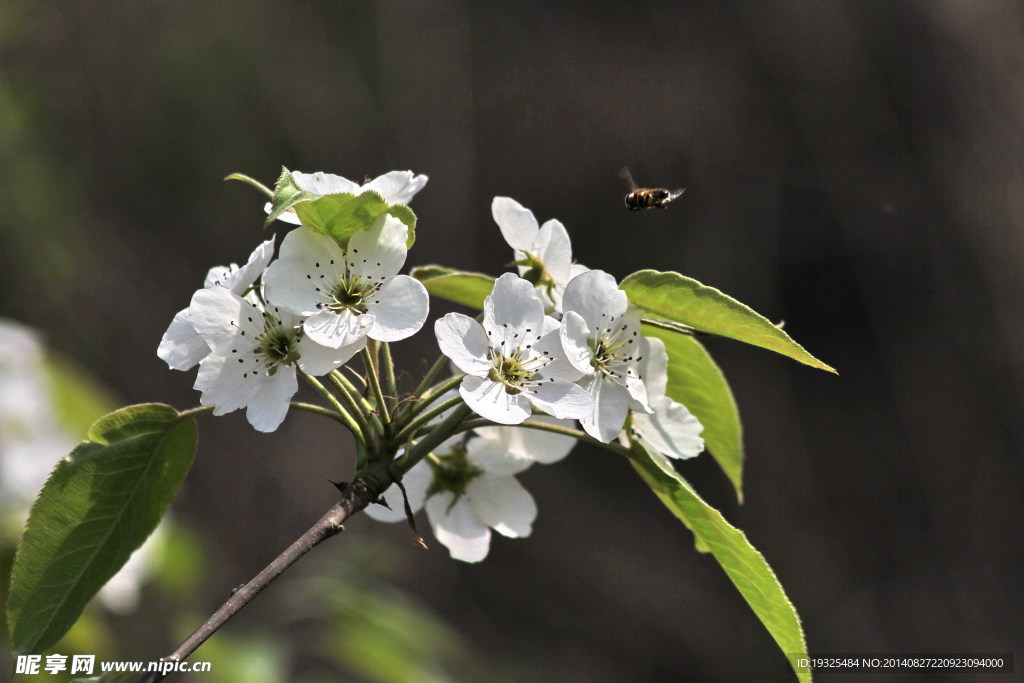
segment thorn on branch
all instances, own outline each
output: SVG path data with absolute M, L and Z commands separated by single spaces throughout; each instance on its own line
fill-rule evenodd
M 401 491 L 403 496 L 403 504 L 407 522 L 413 532 L 416 543 L 424 549 L 429 549 L 423 538 L 419 535 L 413 513 L 409 504 L 406 489 L 400 480 L 394 481 Z

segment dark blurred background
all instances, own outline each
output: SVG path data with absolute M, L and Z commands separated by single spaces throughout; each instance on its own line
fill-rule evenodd
M 409 264 L 439 263 L 498 274 L 511 258 L 488 209 L 493 195 L 512 195 L 543 220 L 556 216 L 569 228 L 578 261 L 621 277 L 642 267 L 676 270 L 729 293 L 776 322 L 841 375 L 832 376 L 759 349 L 716 338 L 706 342 L 732 383 L 744 421 L 747 460 L 743 506 L 707 455 L 679 468 L 765 554 L 802 616 L 811 652 L 1007 652 L 1024 643 L 1022 450 L 1024 194 L 1024 10 L 1014 1 L 775 2 L 258 2 L 3 3 L 0 15 L 0 314 L 42 328 L 51 347 L 89 368 L 128 402 L 159 400 L 184 408 L 197 404 L 193 373 L 170 372 L 154 353 L 161 334 L 213 265 L 243 260 L 262 238 L 263 198 L 247 185 L 220 181 L 237 170 L 272 184 L 282 166 L 358 178 L 400 168 L 432 178 L 412 204 L 421 221 Z M 259 632 L 289 644 L 288 681 L 324 681 L 368 678 L 325 659 L 311 644 L 322 632 L 317 602 L 301 588 L 318 571 L 380 571 L 460 633 L 490 677 L 514 680 L 789 680 L 787 661 L 711 557 L 694 552 L 692 538 L 619 458 L 580 447 L 567 461 L 523 475 L 541 510 L 531 539 L 497 539 L 482 565 L 455 563 L 438 543 L 426 553 L 412 544 L 408 528 L 359 519 L 228 625 L 229 632 Z M 257 436 L 237 413 L 203 421 L 197 461 L 174 505 L 175 517 L 196 529 L 207 553 L 208 582 L 186 599 L 197 616 L 210 612 L 316 519 L 335 497 L 330 483 L 351 473 L 350 446 L 330 424 L 296 413 L 272 436 Z M 157 658 L 178 642 L 145 604 L 120 630 L 140 659 Z M 687 188 L 667 212 L 628 213 L 618 170 L 626 164 L 641 184 Z M 411 381 L 436 354 L 427 330 L 395 350 Z M 481 680 L 467 669 L 439 673 L 440 679 Z

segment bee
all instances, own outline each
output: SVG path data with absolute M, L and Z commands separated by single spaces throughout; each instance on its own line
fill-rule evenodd
M 625 205 L 629 210 L 638 211 L 653 208 L 666 209 L 668 203 L 676 199 L 683 194 L 684 189 L 669 190 L 664 188 L 639 188 L 633 179 L 628 167 L 624 167 L 619 174 L 629 185 L 631 189 L 630 193 L 625 196 Z

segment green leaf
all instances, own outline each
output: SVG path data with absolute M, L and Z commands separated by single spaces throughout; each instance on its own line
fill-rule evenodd
M 302 223 L 332 238 L 343 248 L 347 247 L 348 241 L 355 232 L 370 228 L 378 217 L 384 214 L 389 214 L 403 222 L 409 229 L 406 247 L 411 248 L 415 240 L 416 216 L 408 206 L 399 204 L 391 205 L 387 204 L 379 193 L 372 191 L 367 191 L 357 196 L 349 193 L 339 193 L 326 195 L 310 200 L 303 200 L 293 205 Z
M 424 285 L 430 294 L 434 295 L 471 308 L 482 309 L 484 300 L 491 292 L 494 286 L 495 278 L 481 273 L 458 271 L 454 269 L 436 265 L 414 267 L 410 274 Z
M 734 486 L 738 498 L 742 503 L 742 476 L 744 457 L 741 423 L 737 406 L 725 377 L 706 349 L 692 337 L 644 324 L 641 334 L 663 340 L 669 358 L 667 394 L 669 398 L 685 406 L 701 423 L 704 429 L 702 435 L 708 450 Z
M 639 439 L 632 441 L 631 463 L 659 498 L 695 535 L 699 549 L 711 553 L 786 655 L 800 680 L 809 682 L 812 676 L 808 670 L 796 667 L 796 655 L 806 657 L 807 647 L 799 617 L 774 573 L 762 555 L 748 541 L 742 531 L 729 524 L 717 510 L 709 506 L 675 470 L 665 457 L 647 448 Z
M 288 168 L 282 168 L 282 172 L 276 183 L 271 198 L 272 209 L 264 223 L 264 228 L 270 224 L 286 211 L 291 210 L 299 203 L 316 199 L 319 195 L 302 190 L 295 182 Z
M 52 646 L 76 620 L 87 602 L 120 568 L 154 530 L 190 468 L 196 450 L 196 421 L 163 404 L 144 404 L 124 408 L 99 419 L 89 431 L 89 438 L 56 466 L 34 504 L 15 558 L 7 604 L 9 631 L 17 654 L 38 653 Z
M 642 270 L 627 276 L 620 286 L 627 294 L 631 302 L 654 317 L 678 323 L 703 331 L 731 338 L 771 350 L 813 367 L 835 373 L 834 369 L 814 357 L 792 339 L 782 329 L 748 307 L 717 290 L 674 272 L 662 272 L 651 270 Z

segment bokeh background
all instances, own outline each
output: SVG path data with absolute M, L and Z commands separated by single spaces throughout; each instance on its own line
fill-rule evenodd
M 500 273 L 510 255 L 489 215 L 490 198 L 504 194 L 568 226 L 578 261 L 621 277 L 640 268 L 674 269 L 727 292 L 775 321 L 841 375 L 834 377 L 756 348 L 714 338 L 706 342 L 733 385 L 744 421 L 747 462 L 743 505 L 707 455 L 679 468 L 766 555 L 802 616 L 812 652 L 1008 652 L 1024 643 L 1022 448 L 1024 201 L 1024 12 L 1016 1 L 770 2 L 275 2 L 5 2 L 0 7 L 0 313 L 39 328 L 53 349 L 90 370 L 126 403 L 159 400 L 184 408 L 197 404 L 193 373 L 170 372 L 154 353 L 160 336 L 212 265 L 244 260 L 262 238 L 263 198 L 244 184 L 220 181 L 237 170 L 272 184 L 282 166 L 359 178 L 401 168 L 432 178 L 415 202 L 419 240 L 408 260 Z M 386 664 L 372 662 L 373 640 L 404 638 L 427 650 L 417 680 L 790 680 L 787 661 L 711 557 L 695 553 L 691 537 L 618 458 L 580 447 L 567 461 L 523 475 L 541 510 L 530 540 L 496 539 L 481 566 L 453 562 L 439 543 L 419 550 L 405 527 L 357 519 L 228 625 L 224 639 L 249 637 L 280 654 L 273 675 L 288 681 L 386 680 Z M 166 619 L 167 596 L 152 586 L 136 614 L 112 618 L 111 632 L 128 659 L 156 659 L 319 516 L 352 466 L 350 445 L 331 424 L 298 413 L 271 436 L 256 436 L 238 413 L 201 422 L 200 454 L 172 510 L 195 534 L 204 580 L 172 601 L 193 616 L 189 624 Z M 627 213 L 618 169 L 627 164 L 640 183 L 687 188 L 667 212 Z M 410 382 L 434 356 L 429 331 L 395 348 Z M 368 623 L 398 604 L 410 610 L 381 632 Z

